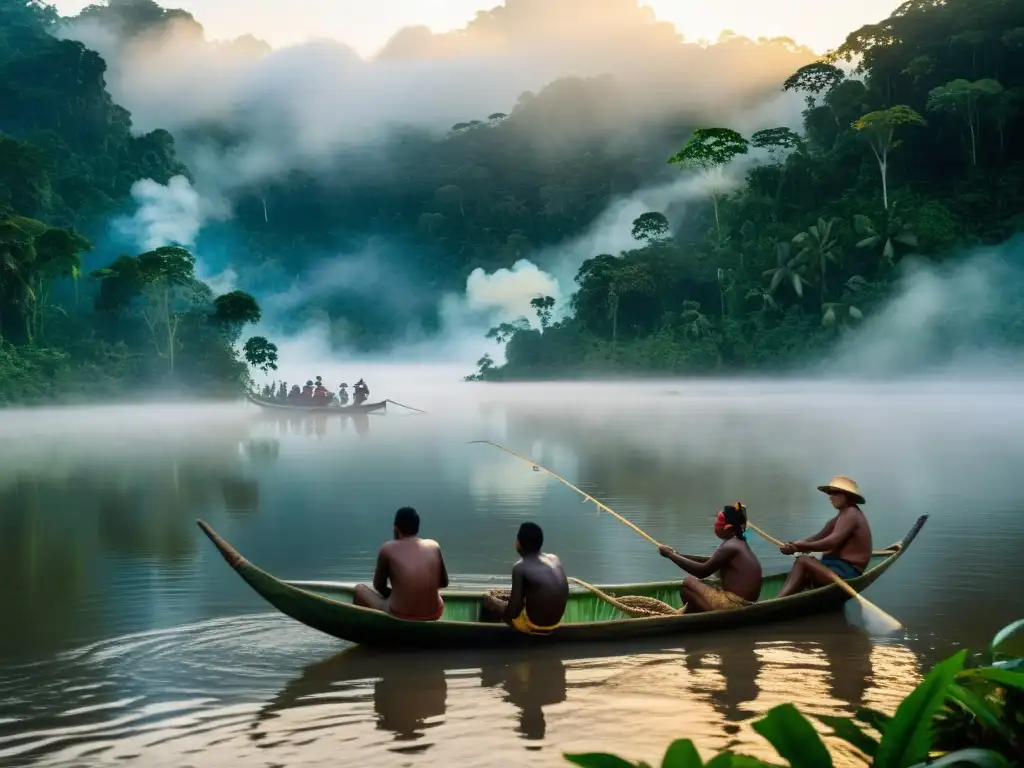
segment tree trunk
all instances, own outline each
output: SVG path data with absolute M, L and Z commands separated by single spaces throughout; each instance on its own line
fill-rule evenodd
M 967 121 L 969 130 L 972 166 L 977 166 L 977 143 L 976 136 L 977 132 L 975 126 L 975 120 L 969 111 Z
M 883 197 L 883 205 L 885 210 L 888 211 L 889 204 L 888 203 L 887 178 L 887 160 L 884 155 L 878 158 L 881 176 Z
M 717 236 L 720 243 L 722 238 L 717 199 L 717 193 L 712 190 L 712 196 Z
M 781 194 L 783 190 L 785 179 L 785 173 L 783 169 L 780 173 L 780 176 L 776 192 L 773 209 L 773 213 L 772 215 L 773 221 L 777 221 L 779 211 L 781 203 Z

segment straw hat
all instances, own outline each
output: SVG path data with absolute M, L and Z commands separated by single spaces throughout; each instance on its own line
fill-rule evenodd
M 817 490 L 829 494 L 837 492 L 846 494 L 859 504 L 865 503 L 865 499 L 860 493 L 856 482 L 850 478 L 842 475 L 836 475 L 828 484 L 818 487 Z

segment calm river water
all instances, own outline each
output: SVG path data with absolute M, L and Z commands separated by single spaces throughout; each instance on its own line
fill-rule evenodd
M 4 592 L 0 655 L 0 766 L 277 766 L 564 765 L 562 751 L 610 750 L 656 764 L 670 740 L 688 735 L 707 751 L 731 746 L 768 759 L 771 755 L 749 725 L 775 704 L 790 700 L 809 712 L 844 714 L 864 704 L 890 712 L 930 663 L 961 643 L 980 649 L 997 629 L 1023 614 L 1024 574 L 1015 546 L 1024 539 L 1019 478 L 1024 461 L 1024 397 L 1018 384 L 930 382 L 894 385 L 727 382 L 504 387 L 455 385 L 441 392 L 428 382 L 378 374 L 373 391 L 430 411 L 425 416 L 393 406 L 382 416 L 278 422 L 243 404 L 53 410 L 0 413 L 0 579 Z M 454 581 L 465 584 L 501 582 L 515 559 L 513 541 L 520 521 L 536 519 L 571 574 L 593 583 L 669 579 L 679 572 L 636 534 L 520 460 L 471 439 L 493 439 L 539 461 L 601 499 L 655 537 L 690 553 L 711 551 L 713 514 L 724 504 L 741 498 L 760 527 L 785 540 L 811 534 L 829 517 L 830 507 L 814 487 L 843 472 L 861 483 L 878 547 L 900 539 L 922 512 L 932 516 L 911 550 L 867 595 L 906 625 L 905 634 L 879 642 L 848 626 L 842 615 L 666 642 L 514 652 L 383 655 L 350 648 L 271 611 L 227 566 L 193 523 L 202 517 L 254 563 L 283 578 L 366 581 L 397 506 L 412 504 L 423 514 L 423 534 L 440 540 Z M 752 535 L 767 570 L 784 569 L 789 559 Z

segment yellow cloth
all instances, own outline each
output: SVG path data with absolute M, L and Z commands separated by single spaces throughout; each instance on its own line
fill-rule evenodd
M 702 592 L 712 611 L 737 609 L 751 605 L 752 603 L 733 593 L 710 584 L 705 583 Z
M 558 624 L 548 627 L 541 627 L 533 623 L 529 618 L 525 606 L 520 614 L 512 622 L 512 626 L 517 630 L 525 634 L 548 634 L 559 626 Z

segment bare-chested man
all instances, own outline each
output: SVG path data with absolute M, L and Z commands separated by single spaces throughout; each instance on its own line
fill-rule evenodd
M 519 527 L 515 548 L 522 558 L 512 568 L 512 588 L 508 602 L 488 595 L 483 598 L 484 618 L 500 619 L 524 634 L 547 634 L 557 628 L 564 614 L 569 592 L 568 582 L 558 556 L 542 552 L 543 540 L 543 530 L 535 523 L 525 522 Z
M 418 538 L 420 519 L 418 513 L 411 506 L 398 509 L 394 519 L 394 540 L 385 542 L 379 550 L 372 588 L 362 584 L 355 587 L 354 605 L 380 610 L 404 620 L 433 621 L 439 619 L 444 609 L 444 603 L 438 591 L 449 586 L 449 579 L 440 547 L 436 541 Z
M 860 576 L 870 562 L 873 545 L 871 530 L 865 515 L 858 505 L 865 502 L 855 482 L 847 476 L 835 476 L 828 485 L 820 486 L 818 490 L 828 494 L 831 504 L 839 513 L 816 534 L 804 540 L 788 543 L 779 550 L 786 554 L 826 552 L 820 560 L 802 555 L 798 557 L 778 597 L 785 597 L 810 587 L 823 586 L 834 582 L 828 570 L 845 580 Z
M 659 553 L 690 574 L 682 583 L 681 594 L 687 613 L 694 613 L 741 608 L 756 602 L 760 595 L 762 583 L 762 566 L 746 540 L 747 514 L 745 506 L 738 502 L 733 506 L 726 506 L 717 514 L 714 526 L 715 535 L 724 541 L 711 556 L 702 561 L 685 557 L 666 546 L 659 547 Z M 719 572 L 722 583 L 721 588 L 701 580 Z

